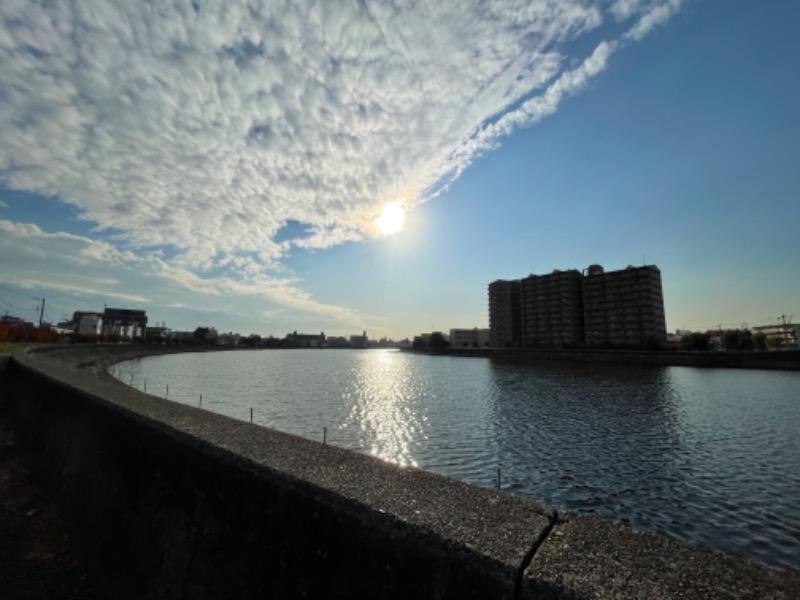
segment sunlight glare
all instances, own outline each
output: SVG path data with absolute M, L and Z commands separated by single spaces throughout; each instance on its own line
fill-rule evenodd
M 391 235 L 402 230 L 405 222 L 405 210 L 402 204 L 398 202 L 393 202 L 385 205 L 380 215 L 376 220 L 376 224 L 381 234 L 385 236 Z

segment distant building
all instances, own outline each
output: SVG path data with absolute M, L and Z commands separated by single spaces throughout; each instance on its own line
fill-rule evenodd
M 166 341 L 171 344 L 191 344 L 196 342 L 195 332 L 189 331 L 179 331 L 171 330 L 167 335 Z
M 520 346 L 522 341 L 521 328 L 520 293 L 520 281 L 497 280 L 489 284 L 488 293 L 489 297 L 489 315 L 490 345 L 494 347 L 515 347 Z
M 773 325 L 755 326 L 751 328 L 753 333 L 759 332 L 765 334 L 768 339 L 772 339 L 777 341 L 778 345 L 788 347 L 795 347 L 800 346 L 800 324 L 786 323 L 784 324 L 781 323 Z
M 286 342 L 289 347 L 304 348 L 322 348 L 325 344 L 326 340 L 324 332 L 317 334 L 299 334 L 295 331 L 286 335 Z
M 164 326 L 158 326 L 156 327 L 146 327 L 145 334 L 145 339 L 149 341 L 160 343 L 164 343 L 168 338 L 171 330 Z
M 350 347 L 357 349 L 366 349 L 369 344 L 369 339 L 365 330 L 361 335 L 350 335 Z
M 332 348 L 347 348 L 349 344 L 348 339 L 343 336 L 327 336 L 326 343 L 327 347 Z
M 216 345 L 220 346 L 231 347 L 235 347 L 239 345 L 241 341 L 241 335 L 229 332 L 225 334 L 219 334 L 215 341 Z
M 482 347 L 488 345 L 489 341 L 489 328 L 480 329 L 476 327 L 471 329 L 450 329 L 449 334 L 449 342 L 454 348 L 465 347 Z
M 32 323 L 26 322 L 21 318 L 9 315 L 5 315 L 0 318 L 0 322 L 1 322 L 10 327 L 21 327 L 27 325 L 33 325 Z
M 145 333 L 147 325 L 147 316 L 145 311 L 133 309 L 113 308 L 105 308 L 102 317 L 102 334 L 115 335 L 131 339 L 136 338 L 143 337 Z
M 607 272 L 599 265 L 591 265 L 583 274 L 576 270 L 556 271 L 547 275 L 533 275 L 517 281 L 498 280 L 489 285 L 490 344 L 495 347 L 567 347 L 574 346 L 601 347 L 641 347 L 665 345 L 667 340 L 660 270 L 655 266 L 629 267 L 622 270 Z
M 101 335 L 103 328 L 103 314 L 97 312 L 77 311 L 73 313 L 72 323 L 74 327 L 74 331 L 81 335 Z

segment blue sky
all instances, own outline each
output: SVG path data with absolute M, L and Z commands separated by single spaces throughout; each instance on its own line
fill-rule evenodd
M 798 3 L 786 1 L 708 0 L 577 0 L 560 2 L 432 3 L 411 8 L 401 3 L 269 3 L 251 10 L 236 2 L 163 3 L 157 14 L 137 3 L 2 3 L 0 20 L 0 311 L 34 319 L 38 296 L 47 298 L 46 317 L 55 322 L 77 310 L 102 310 L 103 304 L 146 309 L 150 318 L 181 330 L 209 324 L 221 330 L 281 336 L 292 330 L 344 335 L 360 332 L 399 339 L 434 329 L 486 326 L 488 282 L 598 263 L 610 270 L 644 262 L 661 267 L 668 329 L 768 324 L 784 314 L 800 318 L 800 151 Z M 400 203 L 407 213 L 403 230 L 382 235 L 374 222 L 387 203 Z

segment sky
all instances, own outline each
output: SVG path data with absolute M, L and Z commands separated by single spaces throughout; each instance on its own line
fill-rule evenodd
M 223 332 L 283 336 L 290 331 L 400 339 L 439 329 L 488 327 L 488 283 L 599 263 L 609 270 L 650 263 L 661 269 L 668 330 L 752 326 L 800 316 L 800 39 L 800 3 L 789 0 L 620 0 L 239 2 L 235 1 L 79 2 L 4 0 L 0 9 L 0 312 L 37 321 L 42 297 L 47 321 L 59 322 L 77 310 L 102 311 L 104 306 L 145 309 L 150 321 L 183 331 L 210 325 Z

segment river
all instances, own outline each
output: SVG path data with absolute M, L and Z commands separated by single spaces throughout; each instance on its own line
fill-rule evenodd
M 245 420 L 271 428 L 380 457 L 395 464 L 416 467 L 486 487 L 500 485 L 503 490 L 563 509 L 587 514 L 785 568 L 800 569 L 800 389 L 800 373 L 792 372 L 558 362 L 523 363 L 482 358 L 419 355 L 390 350 L 268 350 L 182 354 L 152 357 L 115 365 L 111 373 L 127 384 L 174 401 L 199 406 L 212 411 Z

